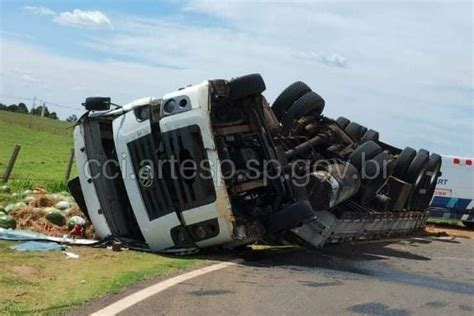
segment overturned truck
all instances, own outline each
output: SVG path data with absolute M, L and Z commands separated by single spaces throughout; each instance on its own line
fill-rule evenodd
M 335 120 L 323 115 L 325 101 L 302 82 L 296 82 L 286 88 L 270 106 L 262 94 L 266 86 L 260 75 L 254 74 L 229 80 L 210 80 L 169 93 L 160 98 L 143 98 L 122 106 L 111 103 L 109 98 L 91 97 L 84 104 L 87 111 L 78 121 L 74 129 L 75 151 L 79 177 L 69 183 L 70 189 L 81 208 L 89 217 L 99 238 L 112 237 L 144 242 L 154 251 L 169 251 L 216 246 L 235 247 L 262 240 L 274 244 L 296 243 L 307 246 L 320 247 L 328 243 L 388 237 L 410 234 L 425 225 L 426 209 L 432 197 L 441 166 L 441 156 L 422 149 L 417 151 L 409 147 L 399 149 L 380 141 L 378 132 L 341 117 Z

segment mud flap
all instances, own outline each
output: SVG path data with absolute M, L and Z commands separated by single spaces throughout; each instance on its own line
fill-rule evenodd
M 271 214 L 271 215 L 264 223 L 267 233 L 271 234 L 294 228 L 295 227 L 313 218 L 314 214 L 313 210 L 310 204 L 307 200 L 303 200 L 289 205 L 275 213 Z
M 313 220 L 302 225 L 302 226 L 292 229 L 292 233 L 307 243 L 315 247 L 322 247 L 333 232 L 335 227 L 336 217 L 331 213 L 327 211 L 319 211 L 315 212 L 315 216 Z

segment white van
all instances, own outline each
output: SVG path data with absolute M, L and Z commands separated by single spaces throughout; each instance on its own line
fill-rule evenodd
M 474 158 L 442 155 L 442 174 L 437 183 L 434 196 L 431 202 L 430 209 L 430 216 L 435 217 L 439 217 L 462 220 L 467 227 L 474 227 Z

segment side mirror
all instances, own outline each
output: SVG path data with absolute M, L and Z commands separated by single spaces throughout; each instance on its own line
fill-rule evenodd
M 88 97 L 82 105 L 87 109 L 85 110 L 98 111 L 105 111 L 110 109 L 111 103 L 111 98 L 109 97 Z

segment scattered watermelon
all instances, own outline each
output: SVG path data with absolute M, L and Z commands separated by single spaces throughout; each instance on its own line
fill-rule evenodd
M 14 218 L 8 215 L 0 215 L 0 228 L 9 229 L 15 229 L 17 224 Z
M 15 204 L 10 204 L 6 206 L 5 209 L 5 210 L 7 214 L 14 210 L 15 206 Z
M 65 225 L 66 223 L 66 219 L 64 215 L 59 211 L 49 211 L 46 216 L 46 219 L 50 222 L 56 225 L 61 226 Z
M 6 215 L 7 213 L 8 212 L 4 209 L 6 208 L 0 207 L 0 215 Z
M 24 198 L 23 202 L 28 205 L 34 201 L 35 199 L 36 198 L 32 196 L 28 196 Z
M 67 201 L 61 201 L 57 203 L 56 202 L 55 208 L 56 208 L 63 211 L 69 209 L 71 206 L 69 202 Z
M 82 217 L 78 216 L 73 216 L 69 219 L 68 224 L 68 229 L 71 230 L 77 225 L 84 226 L 85 226 L 86 222 Z
M 14 210 L 24 208 L 27 206 L 26 203 L 22 202 L 19 202 L 15 204 L 14 209 Z
M 10 193 L 11 191 L 11 189 L 6 185 L 5 185 L 0 188 L 1 192 L 6 193 Z

